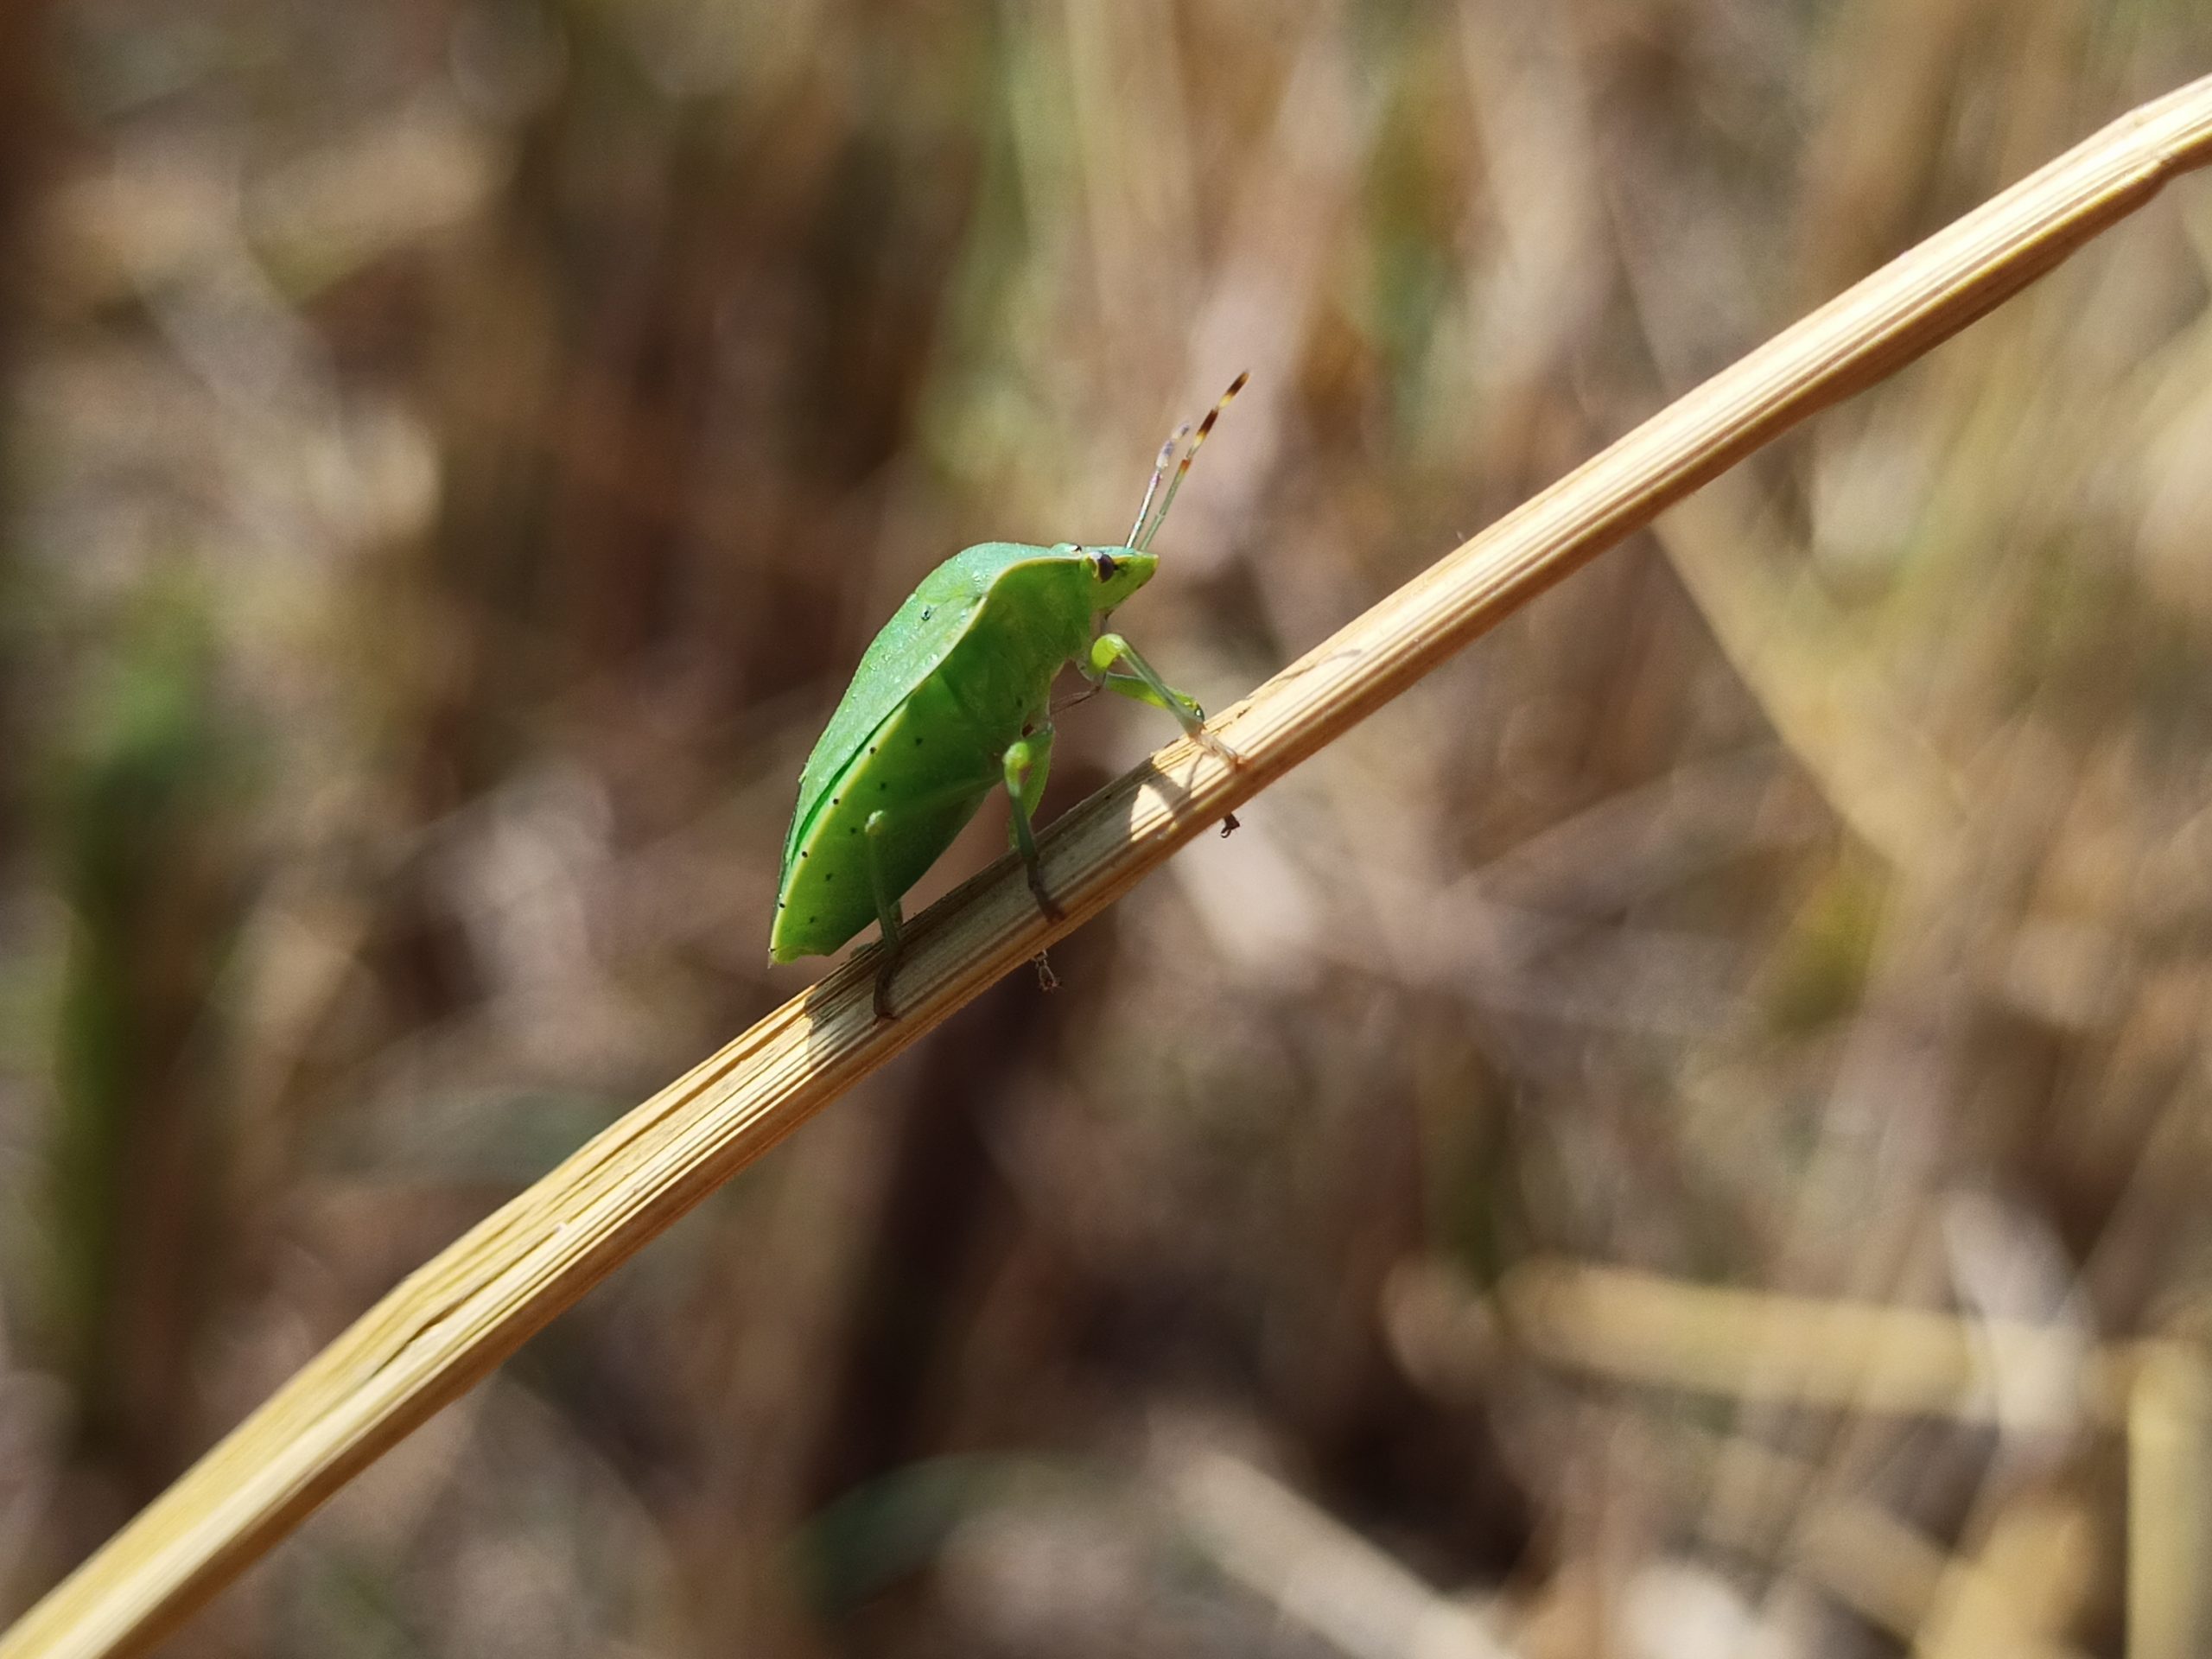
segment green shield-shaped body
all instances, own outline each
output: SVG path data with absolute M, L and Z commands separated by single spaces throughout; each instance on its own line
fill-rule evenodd
M 935 569 L 876 637 L 804 767 L 784 855 L 771 946 L 776 962 L 834 951 L 878 916 L 869 862 L 872 841 L 887 896 L 896 899 L 922 876 L 1003 779 L 1007 747 L 1046 718 L 1051 686 L 1060 668 L 1086 649 L 1095 620 L 1149 578 L 1156 562 L 1141 551 L 997 543 L 969 548 Z M 876 836 L 868 834 L 870 817 L 880 811 Z

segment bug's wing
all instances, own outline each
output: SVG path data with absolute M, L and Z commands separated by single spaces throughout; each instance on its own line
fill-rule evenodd
M 834 783 L 874 732 L 943 662 L 971 626 L 997 576 L 1007 567 L 1039 555 L 1042 549 L 1021 544 L 1000 543 L 971 546 L 933 570 L 877 635 L 863 656 L 852 681 L 802 771 L 798 800 L 782 857 L 785 881 L 796 849 Z

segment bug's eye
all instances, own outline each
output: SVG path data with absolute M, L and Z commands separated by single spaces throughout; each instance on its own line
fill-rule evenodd
M 1097 578 L 1102 581 L 1108 580 L 1115 575 L 1118 569 L 1118 563 L 1108 553 L 1100 550 L 1093 555 L 1094 569 Z

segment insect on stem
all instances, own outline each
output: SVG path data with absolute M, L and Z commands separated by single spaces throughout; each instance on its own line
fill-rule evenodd
M 1173 501 L 1198 453 L 1219 417 L 1249 380 L 1249 372 L 1240 372 L 1198 426 L 1183 455 L 1148 530 L 1145 528 L 1142 511 L 1129 545 L 1141 550 L 1147 550 L 1165 522 Z M 1156 467 L 1152 486 L 1147 490 L 1146 505 L 1148 508 L 1153 492 L 1158 486 L 1160 473 Z M 1170 442 L 1170 450 L 1189 429 L 1186 423 Z M 1164 467 L 1167 451 L 1164 451 L 1161 464 Z

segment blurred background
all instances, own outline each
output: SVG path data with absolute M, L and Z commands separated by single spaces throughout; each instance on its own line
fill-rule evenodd
M 1118 537 L 1161 436 L 1250 368 L 1122 623 L 1173 682 L 1220 706 L 1703 376 L 2131 105 L 2212 70 L 2212 20 L 2198 0 L 1010 1 L 996 6 L 831 0 L 21 0 L 0 12 L 0 1608 L 24 1607 L 399 1277 L 622 1111 L 817 976 L 765 963 L 779 854 L 798 766 L 871 633 L 931 564 L 974 540 Z M 1831 1655 L 2206 1652 L 2212 1279 L 2212 179 L 2173 191 L 1957 342 L 1771 450 L 1528 609 L 1055 951 L 1058 995 L 1017 974 L 717 1195 L 256 1566 L 169 1649 L 237 1655 Z M 1156 713 L 1103 699 L 1062 721 L 1055 811 L 1166 737 Z M 918 895 L 939 893 L 1004 845 L 994 804 Z

